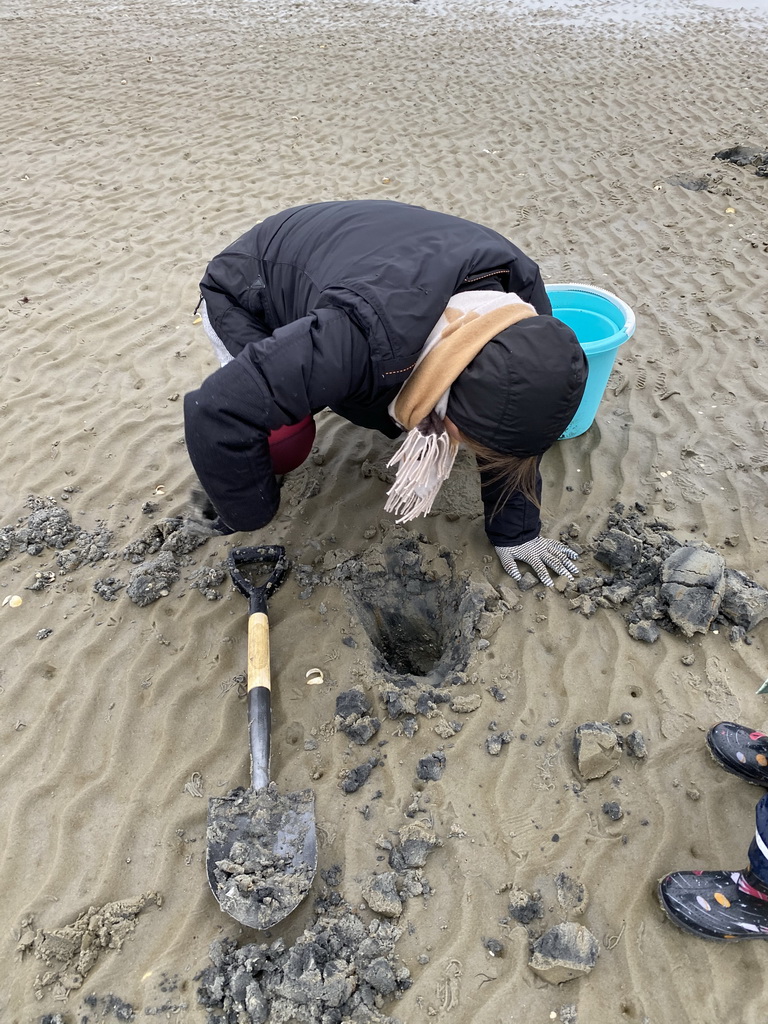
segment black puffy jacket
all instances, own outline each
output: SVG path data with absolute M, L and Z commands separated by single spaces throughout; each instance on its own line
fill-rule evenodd
M 515 292 L 544 315 L 552 312 L 537 265 L 506 238 L 489 228 L 449 215 L 390 201 L 363 200 L 315 204 L 293 208 L 271 217 L 249 230 L 210 262 L 200 285 L 213 329 L 235 358 L 185 396 L 185 434 L 191 462 L 222 520 L 235 530 L 250 531 L 264 526 L 275 516 L 280 492 L 271 467 L 267 436 L 272 430 L 328 408 L 351 422 L 397 438 L 401 431 L 386 412 L 452 295 L 463 289 L 488 287 Z M 487 535 L 493 545 L 515 545 L 537 537 L 540 527 L 538 509 L 519 492 L 497 510 L 497 489 L 481 479 Z

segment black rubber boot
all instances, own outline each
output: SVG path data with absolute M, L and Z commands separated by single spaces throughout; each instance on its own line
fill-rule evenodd
M 752 871 L 692 871 L 671 873 L 660 880 L 658 890 L 662 907 L 674 923 L 680 927 L 702 938 L 715 941 L 731 941 L 745 939 L 768 939 L 768 886 L 763 885 Z
M 730 722 L 720 722 L 711 728 L 707 736 L 707 743 L 714 759 L 727 771 L 740 777 L 750 783 L 768 788 L 768 736 L 761 731 L 751 730 L 745 726 Z

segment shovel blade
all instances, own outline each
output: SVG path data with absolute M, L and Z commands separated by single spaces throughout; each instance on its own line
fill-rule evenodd
M 223 797 L 210 799 L 208 811 L 206 868 L 209 884 L 221 908 L 238 922 L 254 929 L 265 930 L 279 923 L 297 907 L 310 891 L 317 865 L 317 848 L 313 793 L 311 789 L 284 795 L 279 793 L 273 782 L 263 789 L 237 789 Z

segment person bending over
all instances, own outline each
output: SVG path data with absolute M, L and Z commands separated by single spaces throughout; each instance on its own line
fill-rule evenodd
M 588 363 L 573 331 L 554 317 L 537 264 L 498 232 L 458 217 L 392 201 L 364 200 L 319 203 L 290 208 L 257 224 L 211 260 L 200 284 L 202 320 L 222 365 L 184 399 L 185 433 L 189 457 L 215 512 L 214 529 L 221 533 L 257 530 L 271 521 L 279 506 L 279 476 L 307 457 L 314 439 L 314 415 L 326 407 L 355 424 L 404 440 L 390 463 L 399 467 L 385 506 L 401 523 L 428 512 L 461 444 L 473 451 L 478 462 L 487 536 L 508 574 L 520 579 L 519 561 L 527 563 L 547 586 L 553 585 L 549 571 L 572 578 L 576 554 L 558 541 L 540 537 L 541 455 L 560 437 L 577 411 L 586 384 Z

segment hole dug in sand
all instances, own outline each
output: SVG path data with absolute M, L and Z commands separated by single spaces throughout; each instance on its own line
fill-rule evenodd
M 484 605 L 483 597 L 464 580 L 455 579 L 447 557 L 410 539 L 380 551 L 376 560 L 368 559 L 366 569 L 348 583 L 347 593 L 374 650 L 374 669 L 393 677 L 418 677 L 437 687 L 452 673 L 465 671 L 470 656 L 470 641 Z
M 426 676 L 432 671 L 442 654 L 442 623 L 437 608 L 431 613 L 418 605 L 434 604 L 434 601 L 405 602 L 404 608 L 373 604 L 366 599 L 361 599 L 359 609 L 360 618 L 369 637 L 383 659 L 387 670 L 396 674 Z M 427 598 L 435 596 L 427 594 Z

